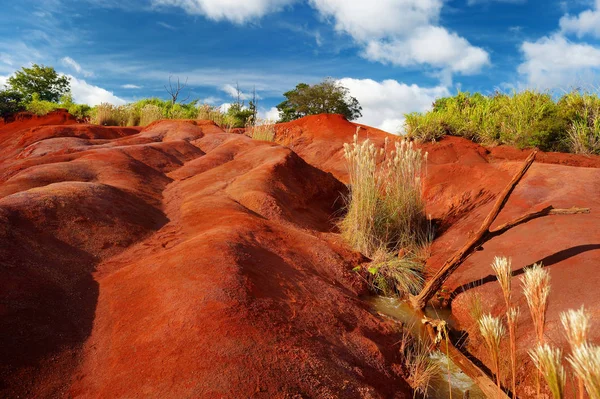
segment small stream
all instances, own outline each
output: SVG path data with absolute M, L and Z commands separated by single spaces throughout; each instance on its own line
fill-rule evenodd
M 485 396 L 469 377 L 462 372 L 446 355 L 439 351 L 431 355 L 432 359 L 439 364 L 440 368 L 439 375 L 432 379 L 428 392 L 428 397 L 438 399 L 444 399 L 448 398 L 457 399 L 462 399 L 468 391 L 469 399 L 485 399 Z M 369 304 L 378 312 L 401 322 L 408 328 L 413 336 L 420 339 L 423 335 L 424 328 L 421 321 L 409 304 L 396 298 L 391 298 L 379 296 L 374 296 L 366 299 Z M 450 309 L 437 309 L 428 307 L 424 310 L 427 317 L 445 320 L 451 329 L 454 325 Z

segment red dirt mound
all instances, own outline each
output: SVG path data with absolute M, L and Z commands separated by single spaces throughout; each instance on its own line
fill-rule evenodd
M 289 149 L 273 144 L 254 141 L 243 135 L 227 134 L 209 121 L 162 121 L 142 129 L 113 129 L 81 125 L 0 129 L 7 150 L 0 162 L 0 254 L 0 397 L 155 397 L 166 398 L 193 397 L 408 397 L 412 394 L 403 378 L 397 346 L 397 327 L 376 317 L 358 298 L 365 286 L 350 269 L 363 259 L 340 242 L 331 217 L 339 208 L 338 197 L 346 188 L 331 175 L 313 167 Z

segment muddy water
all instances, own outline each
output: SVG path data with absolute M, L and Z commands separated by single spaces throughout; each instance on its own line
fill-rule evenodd
M 468 376 L 463 373 L 446 355 L 439 351 L 432 354 L 431 358 L 438 363 L 440 370 L 439 374 L 432 380 L 428 392 L 428 397 L 438 399 L 452 398 L 453 399 L 461 399 L 466 396 L 472 399 L 485 399 L 485 395 L 481 391 Z M 389 298 L 378 296 L 367 298 L 367 300 L 374 309 L 382 314 L 402 322 L 411 332 L 414 337 L 422 337 L 424 333 L 424 329 L 421 320 L 407 303 L 394 298 Z M 425 311 L 426 316 L 446 321 L 450 327 L 454 326 L 450 311 L 431 308 L 427 308 Z

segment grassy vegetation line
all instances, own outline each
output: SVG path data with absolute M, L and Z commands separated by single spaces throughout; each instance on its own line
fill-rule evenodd
M 385 295 L 396 294 L 417 293 L 423 285 L 421 255 L 423 247 L 429 243 L 429 225 L 425 215 L 425 207 L 422 190 L 422 178 L 424 174 L 427 156 L 405 140 L 394 142 L 393 150 L 387 151 L 390 144 L 386 139 L 385 148 L 378 149 L 369 139 L 360 144 L 357 133 L 352 144 L 344 144 L 344 155 L 348 165 L 350 193 L 347 199 L 347 213 L 340 223 L 340 227 L 343 237 L 356 249 L 372 259 L 369 270 L 373 287 Z
M 510 94 L 496 93 L 490 96 L 465 92 L 452 97 L 441 98 L 435 101 L 432 111 L 424 113 L 413 113 L 405 115 L 405 129 L 408 136 L 423 141 L 436 141 L 446 134 L 463 137 L 485 145 L 507 144 L 521 148 L 537 147 L 545 151 L 556 151 L 586 154 L 600 154 L 600 97 L 595 93 L 579 91 L 573 91 L 556 99 L 548 93 L 526 90 Z

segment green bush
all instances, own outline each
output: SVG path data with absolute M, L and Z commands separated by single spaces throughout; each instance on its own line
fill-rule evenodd
M 26 109 L 23 103 L 24 97 L 20 92 L 6 89 L 8 90 L 0 90 L 0 117 L 3 118 L 13 115 Z
M 494 145 L 505 144 L 521 148 L 537 147 L 545 151 L 570 151 L 584 153 L 598 153 L 598 130 L 600 114 L 600 99 L 597 94 L 583 93 L 579 91 L 568 93 L 556 100 L 548 93 L 541 93 L 530 90 L 508 94 L 496 93 L 490 96 L 485 96 L 478 93 L 472 94 L 466 92 L 436 100 L 431 111 L 423 113 L 413 113 L 405 115 L 405 129 L 407 136 L 424 142 L 438 140 L 445 134 L 463 137 L 485 145 Z
M 25 107 L 27 111 L 40 116 L 45 115 L 61 107 L 58 103 L 51 102 L 49 101 L 41 100 L 39 94 L 33 92 L 30 102 L 26 103 Z

